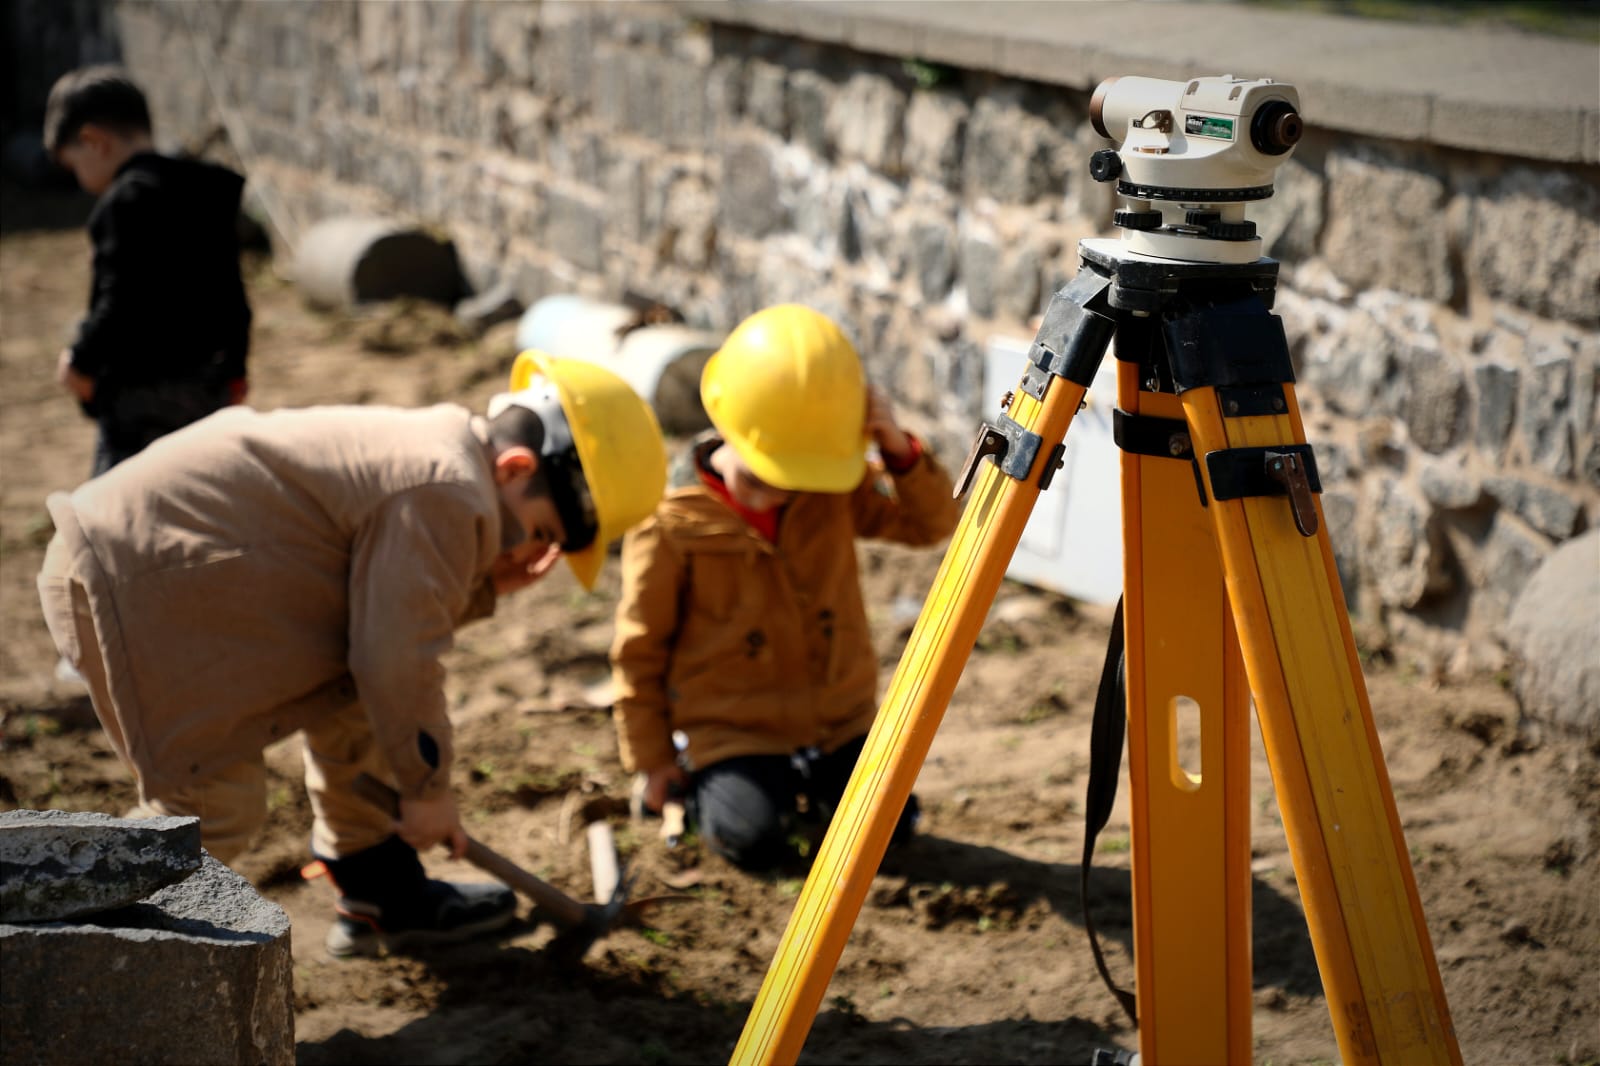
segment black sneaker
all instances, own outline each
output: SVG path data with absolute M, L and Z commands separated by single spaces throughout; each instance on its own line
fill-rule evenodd
M 387 910 L 379 905 L 343 896 L 337 902 L 338 918 L 329 931 L 324 944 L 329 954 L 339 958 L 402 953 L 436 945 L 456 943 L 502 929 L 516 917 L 516 897 L 510 889 L 496 883 L 455 883 L 428 879 L 422 889 L 403 905 L 391 905 Z

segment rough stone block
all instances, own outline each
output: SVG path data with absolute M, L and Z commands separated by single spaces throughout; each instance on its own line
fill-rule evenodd
M 1580 434 L 1588 433 L 1596 424 L 1597 409 L 1600 405 L 1600 331 L 1590 331 L 1579 337 L 1569 338 L 1574 351 L 1573 390 L 1573 423 L 1575 431 Z
M 582 269 L 598 272 L 603 268 L 606 212 L 603 204 L 594 201 L 589 197 L 552 189 L 547 194 L 547 211 L 543 236 L 549 250 Z
M 1428 344 L 1409 344 L 1400 357 L 1406 387 L 1400 403 L 1400 412 L 1413 442 L 1428 452 L 1438 454 L 1452 446 L 1464 434 L 1469 406 L 1468 393 L 1464 371 L 1430 339 Z
M 1274 182 L 1274 195 L 1266 201 L 1249 206 L 1248 215 L 1255 221 L 1263 243 L 1263 254 L 1291 262 L 1308 259 L 1316 254 L 1317 242 L 1324 224 L 1325 181 L 1321 174 L 1297 159 L 1291 159 L 1278 169 Z
M 788 78 L 787 114 L 792 140 L 808 148 L 821 158 L 832 154 L 827 125 L 827 119 L 837 87 L 823 75 L 808 69 L 793 70 Z
M 719 200 L 720 223 L 733 233 L 753 237 L 761 237 L 786 226 L 785 212 L 779 193 L 779 184 L 771 151 L 763 144 L 753 141 L 737 141 L 727 145 L 723 150 Z
M 1367 574 L 1381 601 L 1390 606 L 1411 610 L 1427 599 L 1449 592 L 1453 587 L 1452 571 L 1448 564 L 1448 549 L 1425 504 L 1394 478 L 1379 477 L 1367 484 L 1365 509 L 1371 520 L 1364 543 Z
M 616 234 L 625 241 L 639 241 L 645 233 L 645 164 L 642 157 L 618 150 L 609 160 L 603 182 L 603 187 L 610 210 L 611 223 Z
M 290 923 L 281 908 L 263 899 L 246 880 L 207 855 L 198 871 L 137 904 L 101 913 L 80 923 L 0 924 L 0 1030 L 5 1033 L 3 1061 L 48 1066 L 75 1066 L 87 1062 L 292 1064 L 295 1059 Z
M 739 55 L 723 55 L 714 59 L 705 73 L 704 95 L 709 114 L 710 128 L 707 135 L 720 136 L 723 129 L 737 121 L 744 111 L 744 62 Z
M 1426 500 L 1440 510 L 1464 510 L 1476 507 L 1484 495 L 1482 482 L 1456 462 L 1437 460 L 1425 462 L 1419 471 L 1419 485 Z
M 1531 575 L 1512 608 L 1505 630 L 1505 640 L 1514 660 L 1513 687 L 1524 714 L 1569 729 L 1592 738 L 1600 737 L 1600 658 L 1594 654 L 1594 637 L 1600 630 L 1600 531 L 1590 531 L 1552 552 Z
M 397 42 L 397 26 L 396 11 L 392 5 L 360 5 L 357 9 L 359 13 L 358 51 L 363 69 L 369 73 L 383 70 L 392 62 Z
M 953 227 L 948 219 L 932 218 L 923 220 L 912 226 L 909 237 L 915 271 L 922 297 L 926 302 L 941 301 L 949 291 L 956 265 Z
M 905 119 L 905 162 L 910 173 L 953 189 L 960 184 L 961 162 L 968 110 L 967 104 L 954 92 L 924 91 L 912 95 Z
M 1490 294 L 1539 314 L 1583 324 L 1600 323 L 1600 182 L 1572 171 L 1514 167 L 1488 186 L 1475 199 L 1467 256 L 1469 266 Z
M 1337 441 L 1313 440 L 1312 444 L 1315 450 L 1315 460 L 1320 480 L 1325 485 L 1335 485 L 1350 481 L 1356 472 L 1355 464 L 1349 448 Z
M 17 810 L 0 813 L 0 922 L 55 920 L 89 914 L 131 903 L 193 873 L 201 864 L 199 819 L 176 817 L 128 819 L 87 812 Z
M 906 106 L 905 95 L 887 78 L 877 74 L 858 73 L 854 74 L 834 98 L 828 109 L 825 128 L 841 157 L 848 160 L 859 160 L 876 171 L 894 177 L 902 173 L 902 158 L 904 139 L 903 122 Z
M 1337 570 L 1348 608 L 1353 613 L 1359 610 L 1359 592 L 1362 575 L 1357 500 L 1352 494 L 1339 491 L 1325 491 L 1320 498 L 1323 514 L 1328 526 L 1328 534 L 1332 544 Z
M 1100 136 L 1089 123 L 1080 123 L 1073 137 L 1077 157 L 1084 162 L 1074 165 L 1069 173 L 1068 190 L 1068 209 L 1091 230 L 1106 231 L 1111 225 L 1111 220 L 1119 202 L 1115 182 L 1101 182 L 1093 180 L 1088 174 L 1086 161 L 1096 151 L 1108 146 L 1110 142 Z
M 549 91 L 552 95 L 579 103 L 587 103 L 592 97 L 592 81 L 603 82 L 607 79 L 594 77 L 595 36 L 588 17 L 588 5 L 549 4 L 540 6 L 541 27 L 536 47 L 534 68 L 538 73 L 539 88 Z
M 1581 525 L 1583 511 L 1578 501 L 1559 489 L 1515 477 L 1499 476 L 1485 479 L 1483 489 L 1502 506 L 1512 511 L 1534 528 L 1558 541 L 1571 537 Z
M 1304 368 L 1306 381 L 1335 412 L 1352 416 L 1395 412 L 1397 405 L 1394 371 L 1398 347 L 1395 337 L 1373 315 L 1362 309 L 1351 311 L 1329 306 L 1325 310 L 1326 330 L 1308 342 Z
M 1572 402 L 1572 360 L 1564 345 L 1545 347 L 1530 343 L 1530 365 L 1524 382 L 1519 426 L 1530 460 L 1558 477 L 1571 476 L 1574 466 L 1573 447 L 1568 419 Z
M 973 195 L 990 197 L 999 202 L 1026 204 L 1048 195 L 1059 195 L 1064 187 L 1064 176 L 1076 154 L 1064 133 L 1040 115 L 1028 111 L 1018 99 L 990 95 L 978 100 L 968 124 L 964 149 L 963 177 L 967 191 Z
M 710 266 L 715 250 L 715 228 L 716 200 L 704 179 L 700 174 L 684 174 L 666 189 L 661 214 L 662 226 L 656 245 L 665 258 L 696 270 L 704 270 Z
M 1322 249 L 1336 275 L 1356 288 L 1384 288 L 1428 300 L 1449 302 L 1456 294 L 1447 227 L 1440 224 L 1448 193 L 1443 180 L 1418 163 L 1362 145 L 1332 150 L 1327 159 L 1328 215 Z
M 900 187 L 859 167 L 844 169 L 843 174 L 845 183 L 844 202 L 849 215 L 850 233 L 859 257 L 875 265 L 881 263 L 884 273 L 897 280 L 905 275 L 912 261 L 901 214 L 906 197 Z
M 995 312 L 999 251 L 990 234 L 974 234 L 963 239 L 959 246 L 959 277 L 965 288 L 969 307 L 973 314 L 983 317 L 992 317 Z
M 1531 577 L 1550 550 L 1549 542 L 1532 532 L 1507 509 L 1496 510 L 1470 576 L 1478 591 L 1474 598 L 1474 608 L 1490 625 L 1498 625 L 1508 616 L 1512 606 L 1525 589 Z
M 1010 251 L 1003 259 L 996 296 L 997 313 L 1024 323 L 1034 314 L 1041 311 L 1041 281 L 1043 258 L 1040 247 L 1031 242 L 1024 242 Z
M 754 58 L 749 63 L 746 71 L 747 85 L 745 96 L 745 112 L 751 120 L 776 135 L 786 138 L 788 131 L 788 115 L 785 103 L 785 95 L 787 75 L 784 66 Z
M 1477 424 L 1475 438 L 1475 444 L 1497 460 L 1502 455 L 1513 424 L 1519 386 L 1520 372 L 1517 367 L 1485 362 L 1473 368 L 1477 391 Z

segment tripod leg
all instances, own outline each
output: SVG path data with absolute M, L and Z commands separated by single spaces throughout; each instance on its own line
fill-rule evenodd
M 1140 1059 L 1151 1064 L 1249 1062 L 1252 1046 L 1249 760 L 1249 694 L 1227 602 L 1211 523 L 1198 492 L 1193 452 L 1177 396 L 1139 390 L 1139 366 L 1123 361 L 1119 366 L 1118 441 L 1123 450 L 1123 516 L 1133 923 Z
M 1325 525 L 1307 476 L 1314 473 L 1291 383 L 1262 388 L 1190 387 L 1180 397 L 1202 466 L 1224 574 L 1310 931 L 1343 1060 L 1353 1063 L 1460 1063 L 1460 1056 L 1381 752 Z M 1207 321 L 1189 336 L 1228 337 L 1227 326 Z M 1258 491 L 1262 474 L 1282 484 L 1269 496 Z
M 1034 359 L 998 427 L 984 426 L 962 478 L 963 486 L 976 472 L 976 484 L 896 671 L 732 1057 L 734 1063 L 795 1063 L 899 816 L 1042 487 L 1053 473 L 1059 448 L 1111 337 L 1112 319 L 1084 309 L 1099 298 L 1107 282 L 1084 270 L 1077 279 L 1054 298 L 1030 357 Z M 977 463 L 982 454 L 994 454 L 996 463 Z

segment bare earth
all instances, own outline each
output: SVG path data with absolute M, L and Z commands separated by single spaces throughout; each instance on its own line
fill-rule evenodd
M 804 871 L 764 879 L 741 874 L 689 841 L 669 852 L 652 822 L 632 823 L 605 702 L 606 654 L 619 578 L 613 565 L 594 594 L 584 594 L 564 570 L 463 633 L 450 657 L 450 701 L 458 727 L 458 791 L 473 834 L 576 896 L 592 897 L 583 823 L 607 817 L 641 894 L 680 893 L 693 898 L 651 911 L 648 927 L 617 930 L 571 967 L 544 952 L 553 930 L 527 915 L 505 940 L 421 957 L 333 962 L 321 950 L 334 894 L 326 880 L 303 881 L 309 822 L 294 740 L 271 750 L 271 817 L 264 841 L 237 866 L 293 919 L 298 1056 L 301 1063 L 468 1062 L 670 1063 L 727 1061 L 787 921 Z M 1078 884 L 1090 714 L 1109 613 L 1008 583 L 977 647 L 917 784 L 925 813 L 919 840 L 889 859 L 874 886 L 805 1048 L 805 1062 L 1086 1062 L 1096 1047 L 1135 1048 L 1137 1037 L 1097 978 L 1083 929 Z M 1600 799 L 1597 751 L 1571 740 L 1519 730 L 1515 703 L 1493 677 L 1464 683 L 1430 680 L 1380 648 L 1367 671 L 1377 723 L 1464 1057 L 1468 1063 L 1541 1064 L 1600 1062 Z M 93 430 L 51 380 L 55 355 L 82 308 L 89 270 L 83 230 L 19 231 L 19 210 L 8 205 L 0 274 L 0 806 L 121 812 L 135 800 L 131 779 L 109 750 L 80 692 L 53 681 L 54 656 L 32 586 L 50 532 L 43 497 L 79 484 L 89 467 Z M 393 305 L 354 320 L 311 314 L 262 261 L 251 269 L 255 327 L 251 403 L 263 408 L 330 403 L 481 403 L 500 384 L 511 355 L 505 327 L 480 342 L 460 337 L 441 314 Z M 1336 1062 L 1338 1056 L 1259 740 L 1253 778 L 1256 1062 Z M 886 683 L 940 556 L 864 544 L 860 554 Z M 1099 845 L 1092 899 L 1113 974 L 1131 983 L 1126 795 Z M 429 856 L 434 874 L 476 880 L 475 869 Z

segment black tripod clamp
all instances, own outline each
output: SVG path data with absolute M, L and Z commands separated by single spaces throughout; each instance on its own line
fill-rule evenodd
M 1091 270 L 1082 270 L 1052 298 L 1027 357 L 1028 361 L 1019 388 L 1041 401 L 1052 377 L 1062 377 L 1088 388 L 1097 371 L 1117 325 L 1104 298 L 1112 279 Z M 1004 413 L 993 422 L 984 421 L 956 480 L 955 496 L 966 493 L 980 460 L 989 455 L 1002 471 L 1020 482 L 1028 479 L 1044 440 Z M 1060 465 L 1063 446 L 1057 442 L 1040 476 L 1039 489 L 1046 490 Z M 1011 393 L 1002 404 L 1009 409 Z
M 1062 377 L 1088 388 L 1114 335 L 1118 341 L 1116 358 L 1139 364 L 1141 385 L 1148 391 L 1179 394 L 1191 388 L 1215 387 L 1224 418 L 1285 414 L 1289 404 L 1283 386 L 1294 381 L 1282 320 L 1271 314 L 1279 263 L 1264 258 L 1245 265 L 1156 259 L 1116 252 L 1113 242 L 1084 242 L 1079 273 L 1052 298 L 1030 350 L 1020 388 L 1041 401 L 1053 377 Z M 1209 452 L 1203 457 L 1215 499 L 1286 495 L 1300 534 L 1313 537 L 1317 530 L 1317 513 L 1310 494 L 1322 491 L 1310 445 L 1289 443 L 1272 448 L 1233 448 Z M 982 425 L 957 479 L 956 496 L 968 490 L 978 462 L 988 455 L 1013 480 L 1029 479 L 1045 441 L 1004 413 Z M 1115 421 L 1118 446 L 1135 453 L 1197 462 L 1184 424 L 1117 410 Z M 1057 443 L 1038 479 L 1043 491 L 1060 465 L 1062 445 Z M 1204 483 L 1196 468 L 1196 487 L 1206 503 Z

